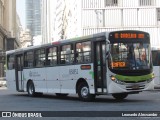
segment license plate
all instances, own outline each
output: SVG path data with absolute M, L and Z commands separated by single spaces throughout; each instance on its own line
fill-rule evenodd
M 139 89 L 139 85 L 134 85 L 133 84 L 132 89 Z

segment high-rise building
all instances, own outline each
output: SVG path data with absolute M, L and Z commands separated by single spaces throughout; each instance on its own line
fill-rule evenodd
M 27 0 L 25 1 L 26 7 L 26 26 L 29 30 L 30 29 L 32 36 L 32 37 L 34 36 L 41 35 L 41 0 Z

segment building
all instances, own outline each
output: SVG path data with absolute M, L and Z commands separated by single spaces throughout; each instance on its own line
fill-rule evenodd
M 160 35 L 160 1 L 158 0 L 57 0 L 56 8 L 55 31 L 56 35 L 54 36 L 55 40 L 60 40 L 73 37 L 87 35 L 100 32 L 107 31 L 124 30 L 128 29 L 133 30 L 140 30 L 145 31 L 150 33 L 151 43 L 152 46 L 160 46 L 160 41 L 159 43 Z
M 48 43 L 52 41 L 53 41 L 53 36 L 55 36 L 54 32 L 55 26 L 54 22 L 55 20 L 55 11 L 56 13 L 55 9 L 57 2 L 56 0 L 42 0 L 42 14 L 41 18 L 42 22 L 41 21 L 42 29 L 42 44 Z
M 86 35 L 98 32 L 106 31 L 119 30 L 131 29 L 132 30 L 140 30 L 145 31 L 150 33 L 151 41 L 152 46 L 160 45 L 159 38 L 160 40 L 160 33 L 159 35 L 160 29 L 160 1 L 158 0 L 106 0 L 102 1 L 94 0 L 86 1 L 88 0 L 83 0 L 82 3 L 82 19 L 83 17 L 82 24 L 82 35 Z
M 34 36 L 41 35 L 41 0 L 27 0 L 25 1 L 26 11 L 26 24 L 27 30 L 28 28 L 31 32 L 32 36 L 33 39 Z
M 25 29 L 25 30 L 22 29 L 20 33 L 20 39 L 21 47 L 24 48 L 29 47 L 31 44 L 31 40 L 32 38 L 31 33 L 29 29 Z
M 6 50 L 15 49 L 15 48 L 19 47 L 19 43 L 17 39 L 16 40 L 17 36 L 17 29 L 16 12 L 16 0 L 0 0 L 0 78 L 3 78 L 5 75 L 4 67 L 5 65 L 5 54 Z

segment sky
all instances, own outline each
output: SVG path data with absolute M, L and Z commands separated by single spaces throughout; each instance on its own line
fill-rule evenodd
M 17 1 L 16 5 L 16 9 L 18 14 L 20 18 L 21 23 L 23 28 L 25 28 L 25 0 L 15 0 Z

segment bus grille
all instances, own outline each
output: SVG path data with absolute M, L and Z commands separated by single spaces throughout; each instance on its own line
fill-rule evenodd
M 127 85 L 126 90 L 141 90 L 145 88 L 145 85 L 133 85 L 132 86 L 128 86 Z
M 137 81 L 139 82 L 135 81 L 123 81 L 126 83 L 139 83 L 146 82 L 146 80 L 142 80 L 144 81 Z

